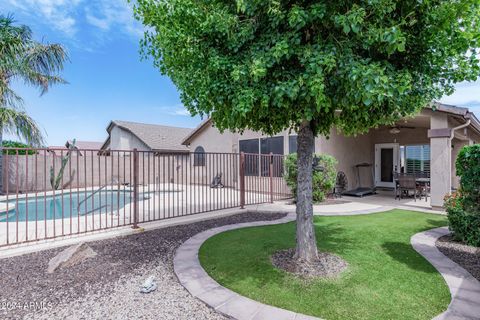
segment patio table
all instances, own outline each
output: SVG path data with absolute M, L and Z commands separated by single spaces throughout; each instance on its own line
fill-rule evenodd
M 427 188 L 430 184 L 430 178 L 422 177 L 417 177 L 419 178 L 415 178 L 417 185 L 420 185 L 426 188 L 425 191 L 425 201 L 427 201 L 428 197 L 427 198 L 428 193 L 428 189 Z M 397 190 L 398 178 L 396 178 L 394 179 L 395 189 L 394 191 L 395 195 L 395 199 L 397 196 Z

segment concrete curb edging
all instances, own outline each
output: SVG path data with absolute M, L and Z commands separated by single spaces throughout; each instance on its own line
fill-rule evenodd
M 174 271 L 180 283 L 194 296 L 218 312 L 232 318 L 240 320 L 284 319 L 295 320 L 313 320 L 318 318 L 275 307 L 252 300 L 222 286 L 210 277 L 200 265 L 198 254 L 200 247 L 206 240 L 215 235 L 227 231 L 249 227 L 266 226 L 287 223 L 295 220 L 295 214 L 290 212 L 283 218 L 271 221 L 258 221 L 222 226 L 204 231 L 190 238 L 177 249 L 174 259 Z M 442 227 L 415 234 L 411 238 L 411 246 L 433 265 L 446 281 L 451 294 L 451 301 L 446 311 L 434 318 L 434 320 L 453 320 L 480 319 L 480 282 L 464 269 L 444 255 L 437 249 L 435 243 L 437 239 L 450 233 L 446 227 Z M 368 212 L 359 212 L 356 214 L 365 214 Z M 262 212 L 257 208 L 254 212 Z
M 238 320 L 259 320 L 263 319 L 290 320 L 313 320 L 318 318 L 267 305 L 242 296 L 220 285 L 207 274 L 200 264 L 198 254 L 201 245 L 209 238 L 215 235 L 226 231 L 248 227 L 265 226 L 287 223 L 295 220 L 295 213 L 290 213 L 278 220 L 249 222 L 223 226 L 207 230 L 192 237 L 182 244 L 177 250 L 173 261 L 174 267 L 174 271 L 180 283 L 195 297 L 199 299 L 218 312 Z
M 415 234 L 411 238 L 411 243 L 414 249 L 419 253 L 433 265 L 443 277 L 449 288 L 451 296 L 451 301 L 446 311 L 434 318 L 434 320 L 441 320 L 446 319 L 450 320 L 461 319 L 480 319 L 480 281 L 474 278 L 470 273 L 453 261 L 444 255 L 437 249 L 435 244 L 438 238 L 449 234 L 448 227 L 442 227 Z

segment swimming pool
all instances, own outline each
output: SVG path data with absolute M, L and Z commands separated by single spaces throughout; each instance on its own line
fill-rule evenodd
M 67 218 L 102 213 L 109 213 L 118 209 L 130 203 L 133 199 L 133 194 L 129 191 L 110 191 L 106 190 L 96 193 L 92 196 L 92 192 L 75 192 L 63 194 L 63 201 L 61 195 L 51 196 L 31 196 L 27 199 L 19 199 L 17 204 L 16 200 L 9 200 L 8 203 L 15 209 L 0 213 L 0 222 L 26 221 L 28 216 L 28 221 L 43 220 L 49 220 Z

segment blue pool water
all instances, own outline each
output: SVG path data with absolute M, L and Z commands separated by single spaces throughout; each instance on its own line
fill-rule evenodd
M 86 200 L 78 207 L 79 202 L 81 202 L 87 197 L 91 195 L 91 192 L 67 193 L 63 193 L 63 202 L 61 195 L 51 196 L 38 196 L 36 201 L 34 196 L 29 196 L 28 201 L 24 199 L 18 199 L 18 205 L 14 199 L 9 201 L 12 207 L 16 205 L 15 209 L 8 212 L 0 213 L 0 222 L 12 222 L 17 221 L 17 215 L 19 221 L 25 221 L 28 213 L 28 221 L 43 220 L 48 220 L 75 217 L 114 211 L 131 202 L 133 195 L 127 191 L 101 191 Z M 63 217 L 62 214 L 62 201 L 63 203 Z

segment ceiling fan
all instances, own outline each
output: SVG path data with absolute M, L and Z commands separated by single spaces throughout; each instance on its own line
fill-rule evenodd
M 399 134 L 401 131 L 401 129 L 415 129 L 415 127 L 402 125 L 395 125 L 390 127 L 389 132 L 392 134 Z

